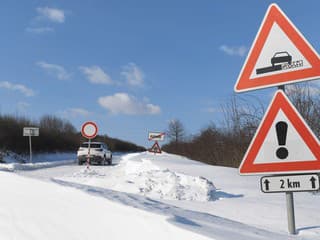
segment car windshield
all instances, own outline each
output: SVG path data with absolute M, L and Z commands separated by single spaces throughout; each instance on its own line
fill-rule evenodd
M 91 143 L 90 146 L 92 148 L 101 148 L 101 144 L 93 143 Z M 85 143 L 81 144 L 81 147 L 86 148 L 88 148 L 88 143 Z

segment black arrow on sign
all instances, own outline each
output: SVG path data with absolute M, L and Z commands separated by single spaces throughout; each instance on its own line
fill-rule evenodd
M 266 189 L 267 192 L 269 189 L 269 184 L 270 182 L 267 178 L 264 182 Z
M 312 185 L 312 188 L 316 188 L 316 184 L 315 183 L 316 179 L 313 175 L 310 180 Z

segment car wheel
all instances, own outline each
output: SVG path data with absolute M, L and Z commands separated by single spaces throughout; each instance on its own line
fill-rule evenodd
M 106 158 L 105 157 L 101 160 L 100 164 L 101 162 L 101 165 L 105 165 L 106 163 Z
M 79 159 L 78 161 L 78 165 L 82 165 L 82 163 Z

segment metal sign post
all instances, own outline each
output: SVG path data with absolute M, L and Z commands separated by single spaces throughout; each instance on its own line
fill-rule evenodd
M 28 136 L 29 138 L 29 147 L 30 155 L 29 162 L 32 163 L 32 142 L 31 137 L 34 136 L 39 136 L 39 128 L 29 127 L 24 127 L 23 130 L 23 136 Z
M 30 155 L 30 159 L 29 160 L 31 164 L 32 162 L 32 148 L 31 135 L 29 135 L 29 141 Z
M 287 213 L 288 225 L 288 229 L 290 234 L 295 234 L 297 233 L 295 223 L 294 203 L 293 193 L 294 192 L 286 192 L 286 197 Z
M 88 139 L 88 152 L 86 164 L 87 165 L 87 169 L 89 169 L 90 165 L 90 155 L 91 143 L 91 139 L 95 138 L 98 132 L 98 129 L 97 124 L 91 121 L 90 122 L 86 122 L 82 125 L 81 130 L 81 132 L 82 136 Z
M 87 165 L 87 169 L 89 169 L 90 165 L 90 153 L 91 143 L 91 139 L 89 139 L 88 144 L 88 152 L 86 164 Z
M 294 199 L 293 192 L 287 192 L 285 193 L 286 197 L 287 214 L 288 226 L 288 230 L 290 234 L 297 234 L 295 222 L 294 202 Z M 278 90 L 282 90 L 285 95 L 285 85 L 280 85 L 279 87 L 278 85 Z

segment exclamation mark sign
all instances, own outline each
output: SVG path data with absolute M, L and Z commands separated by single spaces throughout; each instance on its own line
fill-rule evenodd
M 276 156 L 280 159 L 284 159 L 288 157 L 288 152 L 287 148 L 283 147 L 284 146 L 286 145 L 287 133 L 288 125 L 286 122 L 282 121 L 281 121 L 277 123 L 275 127 L 276 127 L 276 131 L 279 147 L 276 152 Z

